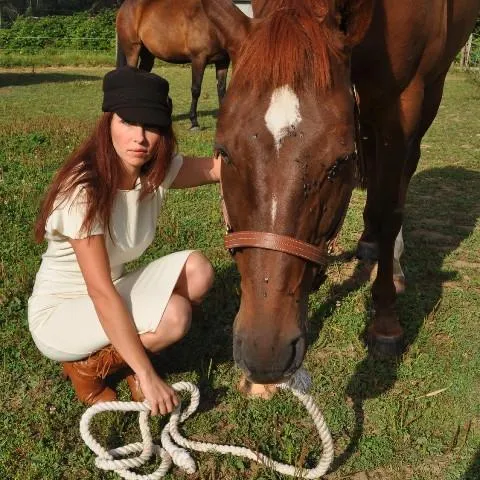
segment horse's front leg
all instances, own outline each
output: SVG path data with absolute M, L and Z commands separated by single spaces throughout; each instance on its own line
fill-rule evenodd
M 192 80 L 191 91 L 192 99 L 189 117 L 191 121 L 191 130 L 197 130 L 200 128 L 198 123 L 197 114 L 197 110 L 198 100 L 200 96 L 204 74 L 207 62 L 206 58 L 202 57 L 196 57 L 192 59 Z
M 403 208 L 391 198 L 387 201 L 386 196 L 395 192 L 384 192 L 382 200 L 388 202 L 388 206 L 382 210 L 380 226 L 378 233 L 378 266 L 377 275 L 372 287 L 372 296 L 374 307 L 374 315 L 372 323 L 368 329 L 367 338 L 371 352 L 391 356 L 399 355 L 403 348 L 403 330 L 396 311 L 396 289 L 394 281 L 394 245 L 401 228 L 403 217 Z M 391 172 L 391 181 L 395 180 L 397 172 Z
M 419 152 L 418 130 L 420 125 L 424 95 L 423 84 L 414 82 L 400 97 L 397 102 L 384 112 L 377 120 L 376 137 L 375 175 L 370 178 L 369 187 L 370 202 L 365 209 L 367 224 L 374 233 L 378 247 L 378 267 L 377 276 L 372 287 L 372 297 L 375 311 L 373 321 L 368 330 L 367 338 L 372 351 L 384 355 L 399 355 L 403 349 L 403 331 L 395 307 L 397 292 L 401 291 L 404 284 L 403 273 L 400 268 L 399 257 L 403 251 L 402 222 L 408 184 L 411 174 L 405 174 L 418 162 Z

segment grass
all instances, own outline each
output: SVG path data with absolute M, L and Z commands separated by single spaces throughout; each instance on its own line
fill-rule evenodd
M 477 323 L 480 315 L 480 147 L 479 86 L 461 72 L 450 73 L 438 117 L 423 143 L 423 159 L 410 187 L 404 231 L 406 250 L 403 261 L 408 283 L 407 291 L 399 300 L 399 311 L 406 329 L 409 349 L 399 361 L 382 362 L 369 358 L 360 338 L 371 310 L 369 292 L 371 269 L 342 254 L 330 267 L 328 280 L 310 300 L 310 347 L 304 363 L 315 381 L 312 393 L 324 413 L 335 442 L 335 461 L 328 479 L 474 480 L 480 478 L 480 381 L 480 335 Z M 101 79 L 107 68 L 43 69 L 36 72 L 5 70 L 0 73 L 0 203 L 2 234 L 0 238 L 0 339 L 2 350 L 0 373 L 2 416 L 0 427 L 0 478 L 13 479 L 112 479 L 118 476 L 96 470 L 91 452 L 83 445 L 77 424 L 85 408 L 76 401 L 70 385 L 61 379 L 59 365 L 42 357 L 30 338 L 26 321 L 27 302 L 45 245 L 34 245 L 31 232 L 40 197 L 55 169 L 90 130 L 98 114 L 101 96 Z M 197 439 L 259 448 L 283 462 L 294 463 L 298 458 L 315 459 L 322 452 L 315 434 L 300 405 L 285 392 L 269 402 L 244 399 L 235 389 L 240 373 L 232 363 L 231 326 L 238 304 L 238 273 L 222 245 L 223 226 L 217 185 L 182 191 L 171 191 L 155 242 L 135 266 L 174 250 L 199 247 L 211 258 L 217 273 L 216 283 L 186 340 L 170 350 L 159 368 L 169 381 L 189 380 L 198 383 L 202 396 L 200 412 L 187 422 L 183 431 Z M 208 70 L 200 104 L 201 132 L 189 133 L 189 68 L 157 66 L 156 71 L 170 79 L 174 106 L 175 125 L 182 153 L 204 155 L 211 153 L 217 104 L 213 69 Z M 276 480 L 282 476 L 248 461 L 198 453 L 198 472 L 190 477 L 174 469 L 167 478 Z M 102 443 L 114 447 L 140 439 L 135 416 L 111 413 L 95 421 L 95 430 Z M 361 213 L 366 194 L 356 191 L 339 241 L 342 252 L 352 252 L 362 228 Z M 165 420 L 151 421 L 156 439 Z M 122 399 L 128 398 L 123 382 L 118 386 Z
M 39 51 L 26 51 L 6 50 L 0 49 L 0 68 L 6 68 L 21 67 L 34 69 L 38 67 L 58 67 L 71 66 L 95 67 L 115 64 L 115 51 L 101 51 L 73 50 L 54 48 L 46 48 Z

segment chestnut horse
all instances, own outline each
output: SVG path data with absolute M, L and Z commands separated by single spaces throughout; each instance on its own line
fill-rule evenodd
M 117 67 L 127 65 L 139 67 L 140 69 L 150 71 L 153 67 L 155 57 L 167 62 L 181 64 L 192 63 L 192 84 L 191 88 L 192 100 L 189 116 L 192 130 L 199 128 L 197 117 L 197 106 L 205 69 L 208 64 L 215 64 L 218 96 L 220 104 L 225 94 L 227 74 L 230 60 L 227 53 L 221 46 L 215 30 L 208 20 L 202 7 L 201 0 L 125 0 L 118 11 L 116 21 L 118 42 L 117 47 Z
M 371 351 L 396 355 L 403 347 L 403 330 L 395 309 L 396 294 L 404 285 L 398 257 L 402 249 L 401 230 L 407 187 L 420 159 L 420 141 L 436 116 L 448 68 L 473 28 L 480 8 L 480 0 L 283 0 L 253 0 L 254 20 L 244 15 L 228 0 L 202 0 L 205 12 L 215 26 L 233 62 L 234 72 L 217 120 L 216 150 L 223 156 L 222 183 L 227 224 L 226 246 L 233 250 L 241 278 L 241 303 L 234 324 L 234 358 L 252 382 L 273 383 L 288 378 L 303 362 L 306 345 L 307 298 L 317 271 L 324 267 L 327 248 L 341 226 L 356 179 L 355 171 L 361 163 L 365 166 L 367 200 L 364 215 L 365 228 L 358 245 L 358 256 L 378 259 L 378 272 L 372 288 L 374 315 L 367 332 Z

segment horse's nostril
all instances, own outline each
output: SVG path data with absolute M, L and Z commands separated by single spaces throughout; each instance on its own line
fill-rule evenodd
M 292 375 L 301 365 L 303 361 L 305 353 L 306 345 L 305 337 L 303 335 L 291 342 L 292 348 L 292 360 L 288 368 L 285 373 L 286 377 Z

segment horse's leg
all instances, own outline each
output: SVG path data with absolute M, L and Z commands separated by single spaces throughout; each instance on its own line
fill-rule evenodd
M 369 124 L 361 124 L 361 131 L 362 153 L 365 159 L 366 168 L 367 190 L 367 199 L 363 214 L 364 224 L 364 230 L 358 243 L 356 255 L 360 260 L 378 261 L 378 232 L 376 231 L 379 221 L 375 218 L 377 209 L 376 204 L 376 199 L 378 195 L 377 190 L 378 181 L 376 164 L 377 160 L 376 143 L 376 132 Z
M 411 159 L 416 157 L 419 128 L 421 122 L 424 94 L 423 82 L 415 79 L 401 95 L 397 102 L 378 114 L 376 121 L 377 126 L 376 145 L 377 154 L 376 165 L 377 175 L 370 206 L 368 221 L 376 233 L 378 241 L 378 267 L 377 276 L 372 287 L 372 295 L 375 313 L 373 321 L 368 330 L 368 340 L 372 351 L 384 355 L 399 355 L 403 346 L 403 330 L 395 309 L 396 289 L 394 282 L 394 246 L 402 225 L 406 192 L 408 184 L 405 174 Z
M 417 167 L 421 154 L 420 145 L 423 137 L 435 118 L 442 98 L 445 79 L 447 72 L 444 72 L 436 81 L 424 89 L 423 103 L 420 122 L 417 135 L 412 140 L 404 171 L 402 186 L 405 190 L 402 194 L 402 198 L 406 196 L 406 191 L 410 181 Z M 400 262 L 400 258 L 404 250 L 402 227 L 395 241 L 394 252 L 393 279 L 397 293 L 402 293 L 405 289 L 405 277 L 402 270 Z
M 394 247 L 393 272 L 393 280 L 397 294 L 403 293 L 405 290 L 405 276 L 401 267 L 400 260 L 402 254 L 404 250 L 403 227 L 401 227 L 399 232 L 395 240 Z
M 124 51 L 123 50 L 118 37 L 118 33 L 116 33 L 116 66 L 117 68 L 126 66 L 127 64 L 127 59 Z
M 140 60 L 139 69 L 142 70 L 149 72 L 151 71 L 154 65 L 155 58 L 153 54 L 143 45 L 142 46 L 140 50 Z
M 230 60 L 227 58 L 226 60 L 220 61 L 215 64 L 216 71 L 217 89 L 218 97 L 219 101 L 219 105 L 221 105 L 226 92 L 227 77 Z
M 125 17 L 125 11 L 121 10 L 118 15 L 116 30 L 116 67 L 131 66 L 135 67 L 137 66 L 142 44 L 133 25 L 135 24 L 129 20 L 123 20 Z
M 378 261 L 378 227 L 380 223 L 378 216 L 378 206 L 379 198 L 378 186 L 382 184 L 382 180 L 378 175 L 376 152 L 376 133 L 371 131 L 368 125 L 362 125 L 362 150 L 366 159 L 367 169 L 367 199 L 364 211 L 364 230 L 358 243 L 356 255 L 360 260 Z M 424 90 L 424 98 L 421 110 L 418 131 L 411 138 L 407 149 L 405 169 L 402 176 L 402 184 L 406 190 L 410 180 L 417 167 L 420 156 L 420 143 L 423 136 L 435 118 L 442 95 L 446 71 L 430 86 Z M 393 274 L 393 279 L 397 294 L 405 291 L 405 277 L 400 264 L 400 258 L 404 250 L 403 232 L 401 228 L 394 243 Z
M 192 101 L 190 110 L 189 117 L 191 121 L 191 130 L 199 129 L 199 126 L 197 116 L 197 110 L 198 100 L 201 93 L 201 89 L 204 73 L 206 66 L 206 59 L 202 57 L 196 57 L 192 59 L 192 84 L 191 89 Z
M 123 47 L 118 42 L 117 51 L 117 68 L 125 66 L 137 67 L 138 62 L 142 46 L 140 43 L 130 43 Z

